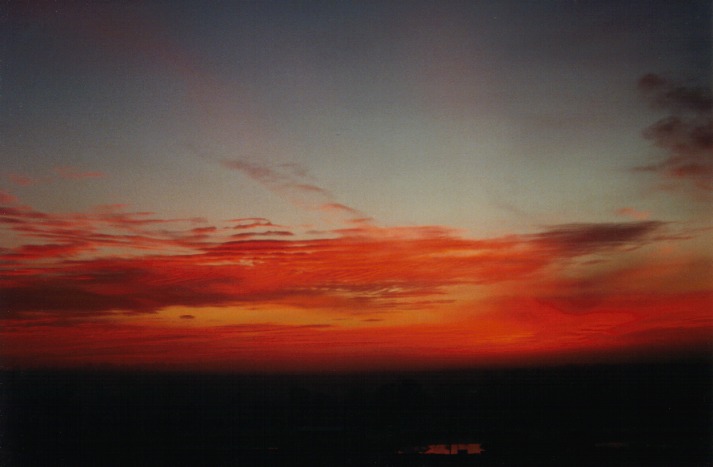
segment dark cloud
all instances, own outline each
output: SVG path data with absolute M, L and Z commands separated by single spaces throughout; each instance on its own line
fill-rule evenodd
M 661 76 L 650 73 L 640 78 L 638 85 L 639 89 L 645 94 L 652 106 L 674 112 L 687 111 L 691 111 L 697 113 L 703 113 L 710 112 L 713 106 L 713 100 L 711 96 L 710 89 L 705 87 L 687 86 L 681 85 Z
M 713 190 L 713 119 L 711 115 L 712 101 L 710 88 L 677 85 L 669 80 L 654 74 L 648 74 L 640 79 L 639 87 L 653 108 L 667 110 L 670 114 L 644 129 L 643 136 L 665 151 L 665 157 L 660 162 L 635 168 L 636 171 L 655 173 L 670 182 L 687 182 L 699 191 L 709 192 Z
M 539 245 L 565 253 L 578 255 L 591 253 L 607 248 L 626 246 L 631 247 L 636 247 L 647 241 L 651 241 L 651 234 L 659 230 L 665 223 L 657 221 L 641 221 L 639 222 L 582 224 L 570 224 L 555 226 L 548 230 L 532 236 L 533 240 Z
M 236 234 L 231 235 L 231 238 L 248 238 L 264 236 L 282 236 L 282 237 L 295 235 L 289 231 L 266 231 L 264 232 L 243 232 Z
M 6 318 L 25 313 L 60 313 L 68 316 L 105 314 L 114 312 L 151 313 L 169 305 L 204 306 L 225 303 L 231 299 L 238 300 L 241 295 L 225 290 L 226 282 L 238 283 L 240 273 L 226 273 L 224 268 L 192 264 L 184 257 L 163 256 L 130 259 L 108 258 L 86 261 L 57 261 L 51 273 L 34 270 L 25 275 L 11 278 L 0 283 L 0 302 Z
M 249 229 L 259 227 L 271 227 L 276 226 L 267 219 L 265 218 L 239 218 L 227 221 L 236 224 L 232 227 L 235 229 Z

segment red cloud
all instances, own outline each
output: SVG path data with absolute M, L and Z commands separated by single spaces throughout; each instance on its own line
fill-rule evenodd
M 636 263 L 623 268 L 618 257 L 660 242 L 675 242 L 684 237 L 665 233 L 675 227 L 659 221 L 555 225 L 539 233 L 486 239 L 469 238 L 452 229 L 436 226 L 386 228 L 367 223 L 327 232 L 320 238 L 304 239 L 290 231 L 263 230 L 273 223 L 263 218 L 237 219 L 225 226 L 196 226 L 192 219 L 164 219 L 147 212 L 126 212 L 122 206 L 101 207 L 87 213 L 51 214 L 15 205 L 2 208 L 0 225 L 13 235 L 18 245 L 1 251 L 2 338 L 11 361 L 24 362 L 56 359 L 66 365 L 72 358 L 63 346 L 86 346 L 85 364 L 92 358 L 107 361 L 153 362 L 159 354 L 190 352 L 189 360 L 241 361 L 238 352 L 260 353 L 266 365 L 283 365 L 298 347 L 307 366 L 337 362 L 339 355 L 352 363 L 377 349 L 379 365 L 397 361 L 407 347 L 411 361 L 465 361 L 476 356 L 491 358 L 627 346 L 651 346 L 678 325 L 685 336 L 699 336 L 699 328 L 711 325 L 704 306 L 710 295 L 710 285 L 705 285 L 705 267 L 672 259 Z M 201 314 L 203 306 L 222 310 L 239 318 L 241 310 L 287 310 L 291 313 L 318 314 L 317 328 L 268 323 L 186 330 L 188 315 L 196 318 L 189 326 L 206 326 Z M 179 330 L 156 329 L 150 325 L 121 325 L 114 321 L 118 315 L 131 315 L 134 324 L 173 307 L 185 309 L 172 322 Z M 363 327 L 351 329 L 324 325 L 346 316 Z M 593 254 L 602 262 L 589 267 L 574 260 Z M 442 317 L 427 324 L 416 324 L 420 315 Z M 101 342 L 110 355 L 101 356 L 90 350 Z M 136 343 L 154 338 L 152 346 L 141 349 Z M 393 325 L 394 316 L 401 316 L 402 324 Z M 249 342 L 237 339 L 250 334 Z
M 26 271 L 25 275 L 15 275 L 1 284 L 8 314 L 35 312 L 62 313 L 153 312 L 169 306 L 217 306 L 241 303 L 277 303 L 293 297 L 328 297 L 353 310 L 422 301 L 426 296 L 440 295 L 447 286 L 486 284 L 525 278 L 562 259 L 625 247 L 632 248 L 654 241 L 650 236 L 665 225 L 655 221 L 614 224 L 578 224 L 559 226 L 535 235 L 482 240 L 462 238 L 454 230 L 436 226 L 400 228 L 385 228 L 369 225 L 333 231 L 338 237 L 312 240 L 258 240 L 254 237 L 293 237 L 290 231 L 250 231 L 226 237 L 215 226 L 180 228 L 191 219 L 160 219 L 150 213 L 121 211 L 121 207 L 104 207 L 88 214 L 52 215 L 24 208 L 4 208 L 0 223 L 19 236 L 47 243 L 22 245 L 5 251 L 3 257 L 17 271 Z M 237 224 L 242 230 L 272 225 L 265 219 L 240 219 Z M 133 257 L 117 257 L 107 253 L 119 247 L 132 252 Z M 31 264 L 37 260 L 50 267 L 47 273 L 38 273 Z M 173 225 L 175 230 L 165 230 L 164 225 Z
M 0 191 L 0 203 L 5 204 L 12 204 L 16 202 L 17 202 L 17 197 L 16 197 L 8 192 L 1 190 Z
M 208 237 L 213 232 L 209 226 L 198 232 L 193 229 L 185 229 L 181 224 L 203 222 L 203 219 L 161 219 L 148 212 L 123 212 L 121 206 L 102 206 L 88 213 L 50 214 L 37 211 L 27 206 L 2 206 L 0 210 L 0 225 L 19 238 L 32 241 L 31 245 L 10 250 L 6 254 L 8 259 L 21 257 L 30 258 L 27 254 L 28 248 L 32 250 L 34 259 L 51 258 L 53 248 L 62 248 L 67 254 L 72 253 L 92 252 L 99 256 L 106 248 L 121 248 L 127 251 L 188 251 L 193 249 Z M 45 250 L 41 246 L 32 246 L 38 242 L 46 242 L 53 247 Z M 177 227 L 168 231 L 167 227 Z M 43 250 L 49 253 L 42 256 Z
M 399 369 L 507 363 L 558 362 L 570 363 L 611 358 L 613 352 L 629 355 L 663 352 L 670 356 L 676 353 L 695 352 L 707 354 L 713 341 L 710 334 L 711 317 L 688 326 L 646 322 L 627 309 L 583 316 L 564 315 L 533 302 L 521 301 L 509 304 L 518 308 L 519 312 L 482 315 L 477 319 L 450 323 L 391 326 L 372 321 L 360 327 L 344 328 L 322 324 L 300 325 L 283 325 L 269 322 L 224 326 L 200 327 L 161 327 L 137 324 L 118 324 L 105 322 L 63 323 L 40 318 L 30 326 L 21 321 L 6 320 L 2 329 L 4 364 L 11 367 L 54 366 L 70 366 L 98 364 L 134 367 L 256 371 Z M 677 312 L 682 309 L 669 300 L 653 314 L 657 317 L 667 307 Z M 683 307 L 697 305 L 695 299 Z M 524 333 L 530 337 L 512 339 Z

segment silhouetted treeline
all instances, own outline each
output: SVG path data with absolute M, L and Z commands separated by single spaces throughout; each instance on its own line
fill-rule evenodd
M 713 374 L 710 360 L 701 360 L 661 364 L 592 366 L 386 374 L 283 375 L 250 375 L 97 371 L 9 371 L 2 373 L 1 465 L 491 465 L 711 465 Z M 484 453 L 467 456 L 426 456 L 417 454 L 433 443 L 481 443 Z

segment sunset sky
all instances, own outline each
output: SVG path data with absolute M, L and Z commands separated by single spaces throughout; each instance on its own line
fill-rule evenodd
M 105 366 L 256 371 L 434 368 L 622 360 L 708 352 L 713 344 L 713 132 L 711 116 L 711 5 L 710 1 L 314 1 L 170 1 L 34 2 L 17 0 L 2 6 L 0 67 L 0 365 L 13 368 Z

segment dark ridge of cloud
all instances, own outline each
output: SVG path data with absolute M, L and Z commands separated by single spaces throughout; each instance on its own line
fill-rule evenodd
M 25 317 L 38 313 L 56 314 L 78 316 L 98 316 L 110 314 L 112 310 L 130 310 L 135 312 L 150 311 L 133 300 L 123 296 L 106 296 L 85 290 L 72 284 L 64 285 L 58 284 L 56 280 L 38 280 L 34 281 L 22 281 L 27 284 L 10 288 L 3 288 L 1 302 L 4 310 L 3 319 Z
M 660 229 L 666 223 L 658 221 L 641 221 L 637 222 L 586 224 L 569 224 L 554 226 L 546 231 L 532 236 L 535 242 L 541 245 L 574 254 L 585 254 L 605 248 L 624 246 L 637 246 L 648 240 L 650 235 Z
M 284 237 L 289 236 L 294 236 L 294 233 L 287 231 L 266 231 L 264 232 L 243 232 L 236 234 L 231 235 L 230 238 L 252 238 L 262 236 L 280 236 Z
M 265 218 L 238 218 L 229 220 L 227 221 L 233 223 L 237 224 L 232 227 L 234 229 L 249 229 L 259 227 L 275 227 L 277 226 Z
M 669 116 L 663 118 L 646 128 L 643 132 L 644 137 L 666 152 L 665 158 L 660 162 L 634 168 L 634 171 L 655 173 L 669 182 L 687 182 L 701 192 L 713 192 L 713 116 L 711 115 L 712 101 L 710 89 L 701 87 L 688 87 L 677 85 L 669 80 L 650 73 L 640 79 L 639 86 L 652 107 L 664 109 L 670 112 Z
M 185 315 L 180 315 L 179 318 L 185 320 L 190 320 L 195 319 L 195 316 L 190 314 L 183 314 Z
M 37 272 L 30 275 L 17 277 L 0 283 L 0 302 L 4 311 L 2 318 L 16 317 L 28 313 L 55 313 L 67 316 L 88 316 L 109 314 L 118 311 L 133 313 L 151 313 L 171 304 L 186 306 L 206 306 L 239 300 L 250 293 L 231 293 L 222 289 L 227 281 L 239 282 L 239 276 L 216 271 L 217 267 L 183 264 L 177 259 L 169 257 L 154 257 L 133 259 L 106 259 L 90 261 L 65 261 L 56 266 L 52 272 L 44 274 Z
M 50 217 L 48 214 L 33 210 L 33 209 L 26 206 L 13 207 L 3 206 L 0 212 L 5 218 L 11 218 L 17 220 L 29 220 L 36 221 L 39 219 L 49 219 Z
M 710 112 L 713 107 L 713 99 L 711 95 L 710 88 L 703 87 L 683 86 L 672 81 L 657 74 L 650 73 L 640 78 L 638 83 L 638 87 L 648 98 L 650 103 L 653 107 L 660 108 L 675 112 L 684 111 L 692 111 L 696 113 L 701 113 Z
M 655 123 L 644 131 L 644 137 L 652 141 L 657 146 L 665 150 L 668 155 L 664 160 L 656 164 L 646 166 L 636 167 L 635 171 L 655 172 L 669 180 L 675 180 L 690 181 L 696 189 L 707 191 L 713 190 L 713 118 L 687 119 L 675 116 L 670 116 Z

